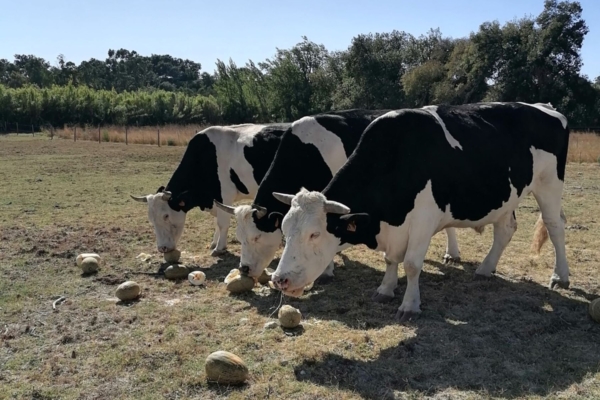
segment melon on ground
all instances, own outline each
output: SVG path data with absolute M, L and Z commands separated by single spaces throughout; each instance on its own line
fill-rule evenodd
M 81 253 L 83 254 L 79 254 L 76 258 L 76 262 L 78 266 L 81 266 L 82 263 L 85 258 L 92 257 L 96 259 L 99 264 L 101 260 L 101 258 L 98 254 L 94 253 Z
M 249 372 L 248 369 L 241 358 L 234 354 L 226 351 L 216 351 L 209 355 L 206 360 L 205 366 L 205 370 L 208 380 L 222 384 L 234 385 L 238 385 L 243 383 L 247 380 Z
M 172 280 L 183 279 L 187 278 L 190 272 L 187 266 L 180 264 L 173 264 L 166 268 L 164 272 L 165 278 Z
M 99 267 L 98 261 L 96 258 L 92 257 L 87 257 L 82 260 L 80 267 L 81 268 L 83 273 L 86 274 L 97 272 Z
M 163 254 L 164 260 L 168 263 L 175 263 L 179 261 L 181 254 L 182 253 L 178 250 L 176 249 L 171 251 Z
M 232 269 L 229 273 L 224 280 L 227 290 L 232 293 L 241 293 L 253 290 L 255 283 L 254 279 L 246 275 L 242 275 L 238 269 Z
M 126 281 L 117 287 L 116 292 L 116 297 L 123 301 L 133 300 L 139 297 L 141 290 L 140 285 L 133 281 Z
M 199 286 L 197 285 L 201 285 L 205 282 L 206 276 L 203 271 L 195 271 L 190 273 L 189 272 L 188 278 L 189 282 L 194 285 Z
M 293 307 L 288 305 L 284 305 L 279 309 L 278 316 L 281 326 L 285 328 L 293 328 L 297 327 L 300 323 L 302 317 L 301 312 L 297 309 Z

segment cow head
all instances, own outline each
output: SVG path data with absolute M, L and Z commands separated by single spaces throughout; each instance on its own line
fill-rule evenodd
M 266 208 L 255 205 L 244 205 L 236 207 L 227 206 L 215 201 L 215 205 L 220 209 L 236 217 L 236 236 L 241 244 L 240 270 L 252 277 L 258 277 L 273 259 L 282 241 L 282 237 L 280 226 L 283 216 L 281 213 L 273 212 L 269 214 Z
M 350 209 L 342 203 L 328 200 L 321 192 L 310 192 L 303 188 L 297 195 L 273 193 L 276 198 L 291 207 L 282 222 L 282 229 L 286 242 L 279 264 L 271 279 L 285 294 L 296 297 L 302 295 L 304 286 L 314 281 L 322 274 L 337 252 L 341 250 L 343 241 L 352 243 L 351 237 L 355 235 L 360 226 L 369 221 L 369 216 L 365 214 L 350 214 Z
M 157 244 L 158 251 L 164 253 L 171 251 L 177 248 L 177 244 L 182 234 L 185 225 L 186 213 L 189 209 L 186 203 L 186 194 L 175 197 L 161 186 L 156 193 L 144 196 L 130 196 L 137 201 L 147 203 L 148 207 L 148 218 L 154 228 Z

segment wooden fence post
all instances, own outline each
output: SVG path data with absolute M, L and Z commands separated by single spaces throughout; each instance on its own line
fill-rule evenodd
M 16 124 L 16 132 L 18 136 L 19 132 L 18 121 Z
M 160 147 L 161 146 L 160 141 L 160 129 L 161 128 L 157 127 L 158 143 L 158 147 Z
M 100 126 L 99 124 L 98 129 L 98 142 L 100 145 L 101 141 Z
M 34 137 L 35 136 L 34 131 L 34 126 L 32 123 L 31 127 L 32 131 L 32 137 Z
M 74 143 L 76 140 L 77 130 L 77 126 L 75 126 L 74 129 Z
M 128 143 L 128 127 L 126 124 L 125 129 L 125 142 L 127 146 Z

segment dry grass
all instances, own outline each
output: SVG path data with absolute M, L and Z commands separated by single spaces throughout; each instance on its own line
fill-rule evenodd
M 584 163 L 593 162 L 598 162 L 600 165 L 600 134 L 596 134 L 588 132 L 575 132 L 570 134 L 570 138 L 568 160 L 570 162 Z
M 568 158 L 569 162 L 585 163 L 594 162 L 600 162 L 600 135 L 587 132 L 573 132 L 570 138 L 570 145 Z M 193 135 L 197 132 L 207 127 L 206 126 L 188 125 L 184 126 L 172 125 L 168 125 L 160 128 L 160 135 L 161 145 L 182 146 L 186 146 Z M 147 144 L 156 145 L 158 141 L 157 127 L 139 127 L 128 129 L 128 143 L 137 144 Z M 125 127 L 115 126 L 101 128 L 100 136 L 102 141 L 107 142 L 125 142 Z M 88 128 L 86 129 L 77 128 L 77 140 L 85 140 L 98 141 L 98 128 Z M 68 129 L 57 130 L 57 135 L 61 138 L 73 140 L 74 128 L 66 128 Z
M 445 235 L 434 236 L 421 279 L 422 317 L 403 327 L 392 322 L 406 284 L 402 271 L 396 299 L 390 304 L 373 304 L 369 297 L 383 277 L 384 265 L 381 255 L 358 245 L 336 258 L 336 282 L 315 288 L 301 299 L 283 299 L 303 312 L 304 328 L 294 332 L 261 329 L 281 300 L 278 294 L 262 287 L 236 297 L 226 293 L 222 280 L 238 262 L 239 246 L 234 240 L 234 229 L 230 230 L 229 254 L 219 259 L 210 258 L 207 247 L 213 234 L 213 219 L 197 210 L 189 214 L 181 246 L 185 262 L 197 264 L 208 275 L 205 289 L 151 275 L 161 268 L 144 206 L 129 199 L 129 193 L 149 193 L 167 181 L 185 149 L 181 147 L 131 146 L 26 138 L 4 137 L 0 139 L 0 180 L 9 183 L 0 194 L 0 399 L 174 399 L 178 398 L 285 399 L 413 399 L 548 398 L 586 399 L 600 398 L 600 326 L 587 316 L 588 301 L 600 295 L 600 167 L 596 164 L 569 164 L 563 205 L 568 219 L 567 250 L 572 273 L 570 290 L 548 290 L 547 285 L 553 266 L 553 249 L 546 244 L 540 257 L 531 257 L 529 247 L 538 210 L 532 198 L 526 199 L 517 212 L 520 227 L 499 263 L 497 276 L 489 280 L 473 280 L 473 271 L 491 245 L 491 228 L 481 236 L 463 229 L 458 232 L 464 262 L 447 266 L 439 263 L 444 253 Z M 206 355 L 220 348 L 241 355 L 251 370 L 251 383 L 238 389 L 206 384 L 203 368 Z M 96 276 L 81 276 L 73 258 L 82 251 L 99 252 L 107 262 Z M 116 284 L 133 278 L 145 288 L 139 303 L 119 305 L 113 296 Z M 152 263 L 144 263 L 134 258 L 141 252 L 155 254 Z M 52 311 L 52 301 L 62 295 L 68 299 Z
M 131 144 L 144 144 L 157 145 L 160 131 L 160 140 L 161 146 L 186 146 L 191 138 L 199 131 L 207 127 L 206 126 L 196 125 L 167 125 L 159 127 L 128 127 L 127 132 L 127 142 Z M 97 142 L 99 139 L 99 134 L 101 142 L 112 142 L 125 143 L 126 139 L 125 134 L 126 130 L 124 126 L 110 126 L 100 127 L 100 133 L 97 127 L 89 126 L 85 128 L 78 128 L 70 127 L 57 130 L 56 135 L 60 138 L 73 140 L 76 133 L 77 140 L 88 140 Z

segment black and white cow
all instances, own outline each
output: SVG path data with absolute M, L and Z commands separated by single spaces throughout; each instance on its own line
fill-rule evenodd
M 209 211 L 218 220 L 211 247 L 213 257 L 224 253 L 227 245 L 227 234 L 230 222 L 230 215 L 213 207 L 213 200 L 217 199 L 224 204 L 232 204 L 238 200 L 255 198 L 259 184 L 270 166 L 283 134 L 291 124 L 274 124 L 266 125 L 244 124 L 230 126 L 212 126 L 198 133 L 191 139 L 179 164 L 166 187 L 160 187 L 156 193 L 144 196 L 131 196 L 134 200 L 148 203 L 148 217 L 154 228 L 158 250 L 163 253 L 175 249 L 184 229 L 186 213 L 195 207 Z
M 365 128 L 376 118 L 391 110 L 345 110 L 301 118 L 293 123 L 290 130 L 284 134 L 274 159 L 259 188 L 253 204 L 231 207 L 215 202 L 218 208 L 236 216 L 236 235 L 241 244 L 240 269 L 253 277 L 258 277 L 273 259 L 282 241 L 281 222 L 290 207 L 274 199 L 272 192 L 296 193 L 302 188 L 319 191 L 325 188 L 336 172 L 341 168 L 355 148 Z M 448 245 L 445 259 L 458 259 L 460 254 L 454 228 L 447 228 Z M 326 280 L 333 278 L 333 260 L 320 278 Z
M 302 288 L 321 274 L 343 244 L 361 244 L 385 252 L 387 267 L 383 282 L 377 290 L 380 294 L 392 297 L 398 281 L 397 264 L 403 261 L 407 280 L 407 288 L 397 316 L 402 322 L 420 312 L 419 276 L 432 235 L 446 227 L 477 228 L 492 223 L 494 227 L 494 240 L 490 251 L 476 271 L 479 276 L 490 276 L 495 270 L 500 257 L 517 228 L 514 212 L 522 198 L 532 192 L 540 208 L 543 221 L 537 228 L 547 230 L 555 249 L 556 261 L 550 285 L 569 286 L 569 270 L 565 253 L 565 233 L 561 202 L 569 137 L 566 118 L 549 105 L 517 103 L 482 103 L 457 106 L 430 106 L 419 109 L 407 109 L 391 112 L 377 119 L 365 130 L 355 151 L 322 192 L 301 191 L 295 195 L 275 193 L 274 197 L 291 206 L 281 225 L 286 241 L 284 251 L 272 279 L 284 293 L 294 296 L 302 295 Z

